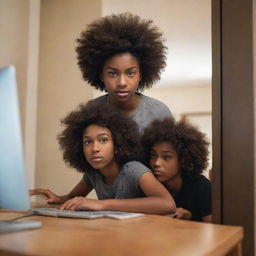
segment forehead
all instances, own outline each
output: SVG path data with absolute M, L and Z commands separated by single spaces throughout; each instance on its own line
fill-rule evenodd
M 170 142 L 159 142 L 155 144 L 154 144 L 152 148 L 152 150 L 154 150 L 160 152 L 171 152 L 176 153 L 176 151 Z
M 107 134 L 105 135 L 111 136 L 111 132 L 108 128 L 97 125 L 90 125 L 88 126 L 84 129 L 83 136 L 87 136 L 92 137 L 97 136 L 103 134 Z
M 111 67 L 119 69 L 133 67 L 139 67 L 139 62 L 137 58 L 133 55 L 130 53 L 123 53 L 119 54 L 116 54 L 112 56 L 108 59 L 106 61 L 104 64 L 104 68 L 109 67 Z

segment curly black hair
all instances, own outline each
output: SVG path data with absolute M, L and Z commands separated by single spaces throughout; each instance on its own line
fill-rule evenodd
M 131 118 L 117 110 L 113 109 L 109 104 L 90 100 L 87 104 L 80 104 L 77 110 L 73 111 L 66 116 L 61 122 L 66 127 L 57 137 L 60 147 L 63 152 L 63 158 L 67 165 L 73 167 L 80 172 L 85 172 L 93 169 L 89 163 L 87 162 L 83 152 L 83 131 L 90 125 L 96 125 L 107 128 L 111 131 L 115 152 L 115 159 L 120 167 L 125 163 L 132 160 L 141 160 L 141 149 L 140 138 L 137 124 Z
M 197 178 L 203 171 L 208 165 L 208 155 L 209 153 L 208 149 L 209 143 L 207 139 L 205 134 L 199 131 L 199 129 L 184 119 L 177 122 L 172 118 L 166 118 L 163 120 L 156 120 L 151 123 L 144 131 L 144 133 L 141 139 L 143 147 L 145 152 L 146 158 L 146 164 L 149 165 L 150 158 L 150 151 L 155 144 L 161 142 L 167 142 L 176 150 L 178 157 L 182 177 Z
M 76 49 L 78 61 L 78 64 L 86 81 L 97 89 L 105 90 L 104 83 L 101 81 L 100 76 L 103 70 L 103 66 L 107 59 L 108 59 L 114 55 L 127 52 L 130 53 L 136 57 L 140 65 L 140 70 L 142 78 L 138 86 L 138 91 L 142 91 L 153 86 L 154 82 L 160 79 L 160 74 L 166 65 L 166 53 L 167 47 L 163 45 L 164 40 L 161 32 L 158 27 L 154 26 L 152 20 L 141 19 L 138 15 L 134 15 L 130 13 L 123 13 L 119 14 L 102 17 L 90 24 L 88 26 L 86 30 L 82 32 L 79 39 L 77 39 L 78 45 Z

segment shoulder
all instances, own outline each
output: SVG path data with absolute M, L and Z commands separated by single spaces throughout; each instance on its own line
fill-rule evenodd
M 107 95 L 109 94 L 105 94 L 105 95 L 100 96 L 94 99 L 93 100 L 93 101 L 98 102 L 105 102 L 103 103 L 107 102 Z
M 125 170 L 134 171 L 138 171 L 140 170 L 144 172 L 145 171 L 150 171 L 151 173 L 151 170 L 146 166 L 140 162 L 136 161 L 130 161 L 126 163 L 123 166 L 123 167 Z
M 156 107 L 162 108 L 164 109 L 168 109 L 170 111 L 166 104 L 165 104 L 162 102 L 154 98 L 147 96 L 143 94 L 140 94 L 141 99 L 145 104 L 150 105 Z
M 204 176 L 205 175 L 200 175 L 196 180 L 198 184 L 206 185 L 207 186 L 211 186 L 211 181 Z
M 154 98 L 152 98 L 148 96 L 142 94 L 140 95 L 142 103 L 144 107 L 144 109 L 146 109 L 154 114 L 154 113 L 159 114 L 159 113 L 165 116 L 172 116 L 172 114 L 170 110 L 167 105 L 160 101 Z
M 189 178 L 185 178 L 183 179 L 184 183 L 184 187 L 188 188 L 191 192 L 191 190 L 196 191 L 200 193 L 206 191 L 206 190 L 209 191 L 211 190 L 211 181 L 207 179 L 204 175 L 200 175 L 199 177 L 193 179 Z
M 212 191 L 211 185 L 211 181 L 207 179 L 204 175 L 200 175 L 199 177 L 193 180 L 193 186 L 196 192 L 201 194 L 202 192 L 203 194 L 210 193 L 211 195 L 211 189 Z
M 151 170 L 143 164 L 137 161 L 132 161 L 125 163 L 122 167 L 122 171 L 126 177 L 130 177 L 132 179 L 138 179 L 142 176 L 141 175 L 147 172 L 151 172 Z

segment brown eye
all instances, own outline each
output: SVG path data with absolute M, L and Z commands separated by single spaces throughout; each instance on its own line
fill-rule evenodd
M 163 158 L 165 159 L 163 160 L 169 160 L 173 158 L 173 157 L 169 155 L 165 155 Z
M 150 152 L 150 160 L 152 160 L 156 158 L 156 154 L 152 152 L 151 154 Z
M 108 75 L 111 77 L 116 77 L 117 76 L 117 72 L 116 72 L 110 71 L 112 72 L 108 72 Z
M 104 143 L 108 142 L 108 139 L 106 138 L 101 138 L 99 139 L 100 143 Z
M 83 144 L 86 145 L 92 144 L 92 141 L 90 140 L 85 140 L 84 139 Z
M 133 71 L 129 71 L 128 74 L 129 77 L 134 77 L 136 73 Z

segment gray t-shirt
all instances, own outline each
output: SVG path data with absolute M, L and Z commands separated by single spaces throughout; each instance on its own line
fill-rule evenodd
M 158 119 L 163 119 L 166 117 L 173 117 L 173 116 L 170 110 L 165 104 L 158 100 L 144 95 L 139 93 L 136 94 L 140 96 L 140 99 L 141 97 L 140 103 L 137 108 L 130 116 L 131 118 L 137 122 L 139 128 L 139 132 L 142 133 L 143 131 L 153 120 Z M 95 101 L 108 102 L 108 94 L 102 96 L 95 99 Z
M 142 174 L 146 172 L 151 172 L 151 170 L 138 161 L 131 161 L 126 163 L 121 167 L 120 172 L 114 183 L 110 185 L 104 183 L 104 177 L 99 170 L 91 170 L 87 172 L 84 176 L 86 183 L 90 186 L 95 189 L 98 199 L 123 199 L 143 197 L 145 196 L 139 185 L 139 180 Z

